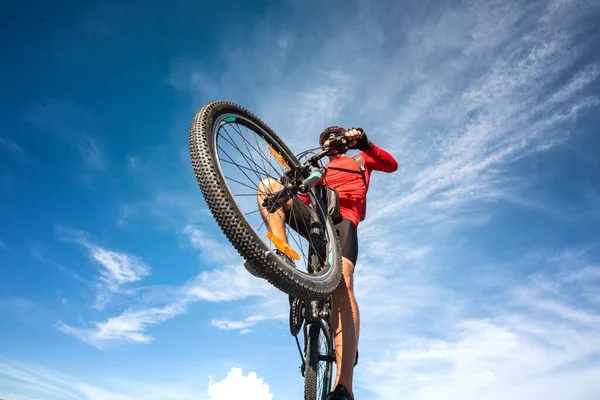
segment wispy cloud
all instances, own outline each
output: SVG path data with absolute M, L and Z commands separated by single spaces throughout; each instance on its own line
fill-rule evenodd
M 92 174 L 105 169 L 107 165 L 107 154 L 103 152 L 99 139 L 99 124 L 89 111 L 78 105 L 61 99 L 47 99 L 39 106 L 33 108 L 26 114 L 26 121 L 41 131 L 52 132 L 51 138 L 57 138 L 66 143 L 77 152 L 85 169 L 78 172 L 78 176 L 89 183 L 93 178 Z
M 162 307 L 149 307 L 139 306 L 134 309 L 128 309 L 118 316 L 109 318 L 103 322 L 94 322 L 90 328 L 76 328 L 59 321 L 57 325 L 58 329 L 98 348 L 104 348 L 125 342 L 143 343 L 150 343 L 154 338 L 144 332 L 152 326 L 167 321 L 179 315 L 187 313 L 192 304 L 200 301 L 217 302 L 225 302 L 246 299 L 250 300 L 255 299 L 256 309 L 262 314 L 246 319 L 244 328 L 236 328 L 240 323 L 223 320 L 212 322 L 223 329 L 244 329 L 265 320 L 282 318 L 281 307 L 267 308 L 266 305 L 271 301 L 269 297 L 277 297 L 277 291 L 264 281 L 256 278 L 249 274 L 242 265 L 237 265 L 203 272 L 189 282 L 175 289 L 169 289 L 168 297 L 173 300 Z M 284 298 L 280 296 L 279 300 Z
M 249 297 L 262 297 L 267 296 L 270 291 L 271 286 L 265 281 L 250 275 L 242 265 L 240 260 L 237 265 L 231 265 L 203 272 L 183 288 L 183 292 L 195 299 L 213 302 L 230 301 L 237 300 Z
M 163 305 L 140 305 L 126 309 L 123 313 L 115 317 L 110 317 L 102 322 L 92 322 L 89 327 L 74 327 L 60 320 L 57 324 L 58 329 L 91 345 L 103 349 L 112 345 L 126 342 L 135 343 L 149 343 L 154 339 L 145 332 L 154 325 L 167 321 L 179 315 L 187 313 L 192 304 L 200 301 L 213 302 L 226 302 L 244 299 L 256 302 L 254 309 L 261 314 L 246 319 L 246 329 L 264 320 L 283 318 L 281 307 L 273 304 L 274 299 L 279 300 L 283 299 L 274 288 L 265 281 L 249 274 L 241 263 L 241 257 L 235 256 L 233 248 L 208 237 L 198 226 L 188 225 L 182 229 L 194 248 L 200 250 L 204 257 L 220 266 L 202 272 L 195 277 L 176 287 L 158 288 L 154 290 L 163 294 L 156 296 Z M 101 265 L 96 307 L 104 305 L 112 293 L 130 293 L 129 285 L 137 282 L 149 274 L 149 268 L 136 256 L 105 249 L 89 242 L 88 234 L 84 232 L 60 229 L 63 239 L 78 243 L 88 250 L 90 257 Z M 240 324 L 223 319 L 215 325 L 233 329 Z M 230 262 L 221 266 L 226 260 Z
M 203 256 L 214 262 L 217 261 L 227 262 L 231 263 L 238 259 L 228 247 L 226 247 L 221 243 L 216 240 L 197 226 L 188 223 L 181 231 L 187 238 L 191 246 L 196 249 L 201 251 Z
M 150 275 L 152 269 L 142 261 L 138 256 L 105 248 L 95 244 L 90 241 L 86 232 L 59 228 L 58 232 L 61 239 L 79 244 L 85 248 L 88 252 L 89 257 L 96 262 L 99 266 L 97 281 L 97 294 L 95 307 L 101 309 L 110 301 L 111 294 L 131 294 L 132 290 L 131 285 Z
M 156 307 L 139 310 L 126 310 L 121 316 L 109 318 L 106 322 L 95 323 L 93 328 L 87 329 L 74 328 L 60 321 L 56 324 L 58 329 L 98 348 L 104 348 L 106 343 L 123 342 L 150 343 L 153 338 L 143 333 L 148 327 L 168 320 L 185 312 L 188 302 L 184 300 L 178 303 L 165 306 L 166 307 Z
M 33 244 L 29 246 L 29 252 L 32 257 L 37 260 L 45 264 L 49 265 L 58 269 L 65 274 L 75 279 L 84 283 L 89 284 L 90 282 L 82 277 L 76 272 L 72 269 L 67 267 L 44 254 L 44 246 L 37 244 Z
M 101 151 L 100 150 L 97 139 L 87 136 L 83 136 L 78 138 L 77 143 L 77 148 L 84 163 L 88 166 L 92 168 L 97 170 L 101 170 L 105 168 L 105 161 Z
M 164 400 L 176 398 L 183 400 L 216 400 L 231 399 L 233 394 L 242 387 L 250 400 L 271 400 L 269 386 L 252 371 L 245 376 L 239 368 L 232 368 L 223 380 L 217 381 L 207 376 L 200 385 L 196 384 L 169 382 L 140 382 L 123 379 L 112 379 L 102 385 L 80 379 L 26 363 L 0 358 L 0 376 L 4 385 L 0 393 L 8 400 L 64 400 L 68 399 L 79 400 L 131 400 L 135 399 Z M 11 392 L 26 393 L 29 396 L 17 395 L 10 395 Z M 198 381 L 197 376 L 193 381 Z
M 2 239 L 0 239 L 0 250 L 5 251 L 10 251 L 9 247 L 6 245 Z
M 475 299 L 469 300 L 457 318 L 432 326 L 436 331 L 443 330 L 443 334 L 432 337 L 400 333 L 397 340 L 390 342 L 391 335 L 376 338 L 394 347 L 389 356 L 378 352 L 383 348 L 369 338 L 365 347 L 368 351 L 363 372 L 359 375 L 364 384 L 380 398 L 434 399 L 441 396 L 474 399 L 483 397 L 497 399 L 528 394 L 530 398 L 587 398 L 598 389 L 598 383 L 591 378 L 600 368 L 590 357 L 600 351 L 600 343 L 597 339 L 600 314 L 587 303 L 575 302 L 577 296 L 571 289 L 573 283 L 560 276 L 540 276 L 536 274 L 530 278 L 527 284 L 516 287 L 503 286 L 505 297 L 495 304 L 493 299 L 479 298 L 475 301 L 490 303 L 484 318 L 474 318 L 469 316 L 480 312 L 481 304 L 474 304 Z M 573 276 L 579 276 L 582 270 L 575 270 Z M 367 384 L 371 380 L 379 383 L 375 385 Z M 444 310 L 448 307 L 440 305 Z
M 0 137 L 0 147 L 1 147 L 7 150 L 12 153 L 20 159 L 22 160 L 25 158 L 25 154 L 23 148 L 18 144 L 14 141 L 8 138 L 4 137 Z
M 0 375 L 18 383 L 26 384 L 30 392 L 34 392 L 38 396 L 49 399 L 74 399 L 78 400 L 82 399 L 81 394 L 73 391 L 73 386 L 66 381 L 62 377 L 49 373 L 45 370 L 28 366 L 22 366 L 5 359 L 0 359 Z
M 25 323 L 39 323 L 42 318 L 46 316 L 46 310 L 42 305 L 30 300 L 20 297 L 5 297 L 0 299 L 0 312 Z
M 211 324 L 222 330 L 238 330 L 241 334 L 245 334 L 251 332 L 251 328 L 259 323 L 269 319 L 279 319 L 286 318 L 288 315 L 279 315 L 270 317 L 263 315 L 252 315 L 240 321 L 233 321 L 225 319 L 217 320 L 212 320 Z

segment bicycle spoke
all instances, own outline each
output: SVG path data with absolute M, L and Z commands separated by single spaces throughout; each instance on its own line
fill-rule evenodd
M 252 131 L 254 139 L 256 143 L 258 149 L 260 150 L 261 147 L 259 143 L 258 144 L 257 135 L 253 132 Z M 261 159 L 263 166 L 263 168 L 267 169 L 264 163 L 264 156 L 263 159 Z M 245 125 L 244 128 L 247 130 L 245 131 L 249 131 L 249 130 Z
M 240 148 L 235 144 L 234 145 L 235 142 L 227 130 L 225 130 L 231 141 L 232 142 L 226 141 L 229 143 L 238 150 L 245 159 L 247 159 L 248 158 Z M 245 144 L 247 141 L 241 132 L 236 129 L 233 127 L 234 131 L 241 137 Z M 260 150 L 253 147 L 253 148 L 260 156 L 262 161 L 264 160 L 264 156 Z M 268 175 L 266 168 L 262 170 L 264 171 L 263 172 Z M 256 161 L 252 158 L 253 163 L 256 165 Z M 251 155 L 251 151 L 247 152 Z M 264 161 L 263 163 L 263 168 L 264 166 Z M 272 167 L 272 163 L 270 166 Z M 247 143 L 246 146 L 247 148 Z
M 257 189 L 248 185 L 233 178 L 229 177 L 226 174 L 225 177 L 226 178 L 241 185 L 246 187 L 250 189 Z M 261 194 L 265 194 L 267 193 L 263 193 Z
M 231 156 L 219 145 L 218 146 L 219 150 L 221 150 L 231 161 L 234 165 L 238 166 L 238 164 L 234 162 Z M 240 168 L 239 168 L 240 170 L 246 177 L 250 182 L 254 181 Z M 249 186 L 244 184 L 243 185 L 251 188 L 251 189 L 253 188 Z M 241 184 L 243 184 L 238 181 L 235 181 Z M 253 172 L 256 174 L 256 173 L 254 170 Z M 259 181 L 261 180 L 259 176 Z
M 260 177 L 256 171 L 257 170 L 251 169 L 251 167 L 250 160 L 249 160 L 247 155 L 242 151 L 239 148 L 235 143 L 231 142 L 224 137 L 226 136 L 221 136 L 225 142 L 229 143 L 233 148 L 237 150 L 246 162 L 252 171 L 260 181 Z M 267 174 L 267 171 L 262 171 L 266 174 Z M 229 134 L 226 130 L 226 132 L 229 137 Z M 253 163 L 254 166 L 256 166 L 256 163 Z M 220 144 L 218 148 L 221 148 Z M 232 160 L 233 163 L 233 161 L 230 156 L 231 161 Z
M 225 177 L 241 185 L 251 189 L 259 191 L 258 187 L 254 188 L 248 185 L 233 178 L 226 176 Z M 219 148 L 225 155 L 231 159 L 231 156 L 223 149 L 219 146 Z M 243 170 L 242 172 L 247 179 L 252 182 L 252 180 Z M 260 193 L 265 195 L 269 193 L 262 191 L 261 191 L 260 192 Z M 231 163 L 237 166 L 238 164 L 232 161 Z M 260 181 L 260 176 L 259 179 Z
M 257 136 L 255 132 L 251 132 L 252 137 L 254 137 L 254 138 L 257 143 L 257 147 L 255 148 L 254 146 L 250 145 L 253 149 L 255 151 L 261 156 L 261 162 L 263 165 L 263 167 L 266 171 L 266 165 L 264 164 L 265 160 L 264 154 L 261 149 L 261 147 L 256 139 L 256 135 Z M 234 128 L 238 134 L 243 140 L 247 150 L 250 154 L 250 149 L 248 145 L 249 142 L 248 142 L 242 134 L 240 130 Z M 249 129 L 245 126 L 243 126 L 246 131 L 246 132 L 250 133 Z
M 226 141 L 237 150 L 246 161 L 248 164 L 251 160 L 252 165 L 256 167 L 257 171 L 260 167 L 256 162 L 253 157 L 251 152 L 249 150 L 247 155 L 235 142 L 231 136 L 228 130 L 224 128 L 224 130 L 227 135 L 231 141 L 231 142 L 224 138 L 225 142 Z M 255 170 L 255 172 L 260 181 L 260 178 L 256 172 Z M 262 170 L 263 171 L 266 175 L 266 170 Z
M 241 165 L 232 161 L 223 159 L 219 159 L 222 161 L 229 164 L 234 165 L 239 168 L 242 169 L 249 170 L 247 171 L 255 172 L 255 171 L 247 167 Z
M 273 166 L 268 159 L 266 159 L 261 151 L 253 147 L 251 143 L 250 146 L 251 147 L 260 155 L 263 160 L 267 161 L 272 168 Z M 248 143 L 249 143 L 241 132 L 236 130 L 236 131 L 243 141 L 248 145 Z M 260 146 L 259 147 L 260 149 Z

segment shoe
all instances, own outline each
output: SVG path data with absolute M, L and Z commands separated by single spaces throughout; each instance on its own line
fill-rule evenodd
M 295 269 L 296 269 L 296 266 L 294 260 L 290 257 L 284 253 L 280 250 L 279 249 L 275 249 L 274 252 L 278 255 L 282 257 L 289 265 Z
M 259 278 L 263 278 L 263 276 L 257 272 L 255 268 L 246 260 L 244 259 L 243 265 L 248 272 L 254 276 Z M 275 253 L 282 257 L 294 268 L 296 268 L 294 261 L 288 256 L 282 252 L 278 249 L 274 249 Z M 290 303 L 291 305 L 291 300 Z
M 354 399 L 350 394 L 346 388 L 341 384 L 338 384 L 334 391 L 330 393 L 326 396 L 325 400 L 354 400 Z
M 291 258 L 284 253 L 278 249 L 275 249 L 274 252 L 278 255 L 282 257 L 289 265 L 295 269 L 296 267 L 295 263 L 292 258 Z M 291 306 L 294 299 L 295 298 L 291 295 L 287 295 L 289 296 L 289 305 Z
M 258 278 L 263 278 L 248 261 L 244 259 L 244 260 L 243 264 L 245 268 L 249 273 Z

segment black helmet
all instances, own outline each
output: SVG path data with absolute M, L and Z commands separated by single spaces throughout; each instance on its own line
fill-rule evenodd
M 319 139 L 319 144 L 322 145 L 325 139 L 329 134 L 333 133 L 337 133 L 344 134 L 347 130 L 344 128 L 337 126 L 329 126 L 322 132 L 321 133 Z

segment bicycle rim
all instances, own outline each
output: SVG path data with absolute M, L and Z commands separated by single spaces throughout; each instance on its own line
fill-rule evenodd
M 312 324 L 308 327 L 308 331 L 306 344 L 305 367 L 305 400 L 323 400 L 332 389 L 332 383 L 334 360 L 333 344 L 328 325 L 325 321 L 322 321 L 323 326 L 316 324 Z

